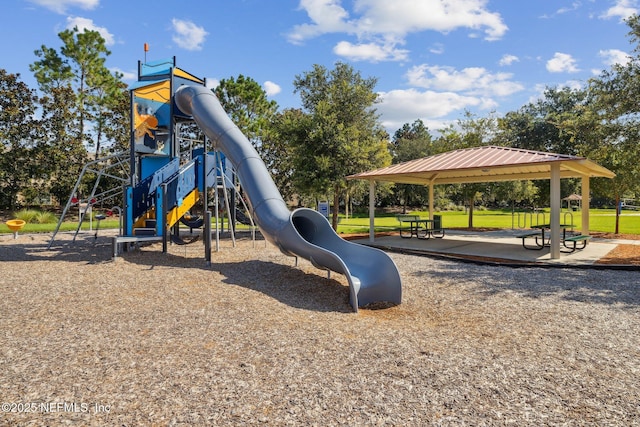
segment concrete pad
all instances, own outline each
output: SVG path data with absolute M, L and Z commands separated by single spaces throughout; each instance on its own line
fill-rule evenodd
M 619 242 L 602 241 L 594 238 L 587 244 L 586 248 L 569 253 L 562 252 L 565 248 L 561 246 L 560 259 L 551 259 L 549 247 L 539 250 L 525 249 L 522 245 L 522 239 L 517 237 L 522 231 L 509 230 L 487 231 L 486 232 L 447 230 L 444 238 L 418 239 L 414 237 L 408 239 L 397 236 L 390 236 L 378 237 L 372 242 L 367 239 L 360 239 L 354 241 L 363 244 L 400 250 L 405 250 L 454 256 L 458 255 L 465 256 L 494 258 L 498 260 L 507 260 L 517 262 L 556 265 L 592 265 L 616 247 Z

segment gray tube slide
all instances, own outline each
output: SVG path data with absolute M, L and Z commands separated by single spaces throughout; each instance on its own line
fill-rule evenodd
M 402 287 L 401 280 L 397 267 L 391 258 L 383 251 L 347 241 L 337 235 L 325 217 L 315 210 L 303 208 L 290 212 L 266 167 L 254 147 L 227 115 L 213 92 L 204 86 L 186 86 L 179 87 L 175 94 L 176 105 L 184 113 L 192 116 L 199 127 L 220 149 L 234 166 L 240 181 L 249 199 L 255 221 L 265 238 L 287 255 L 299 256 L 308 260 L 316 267 L 333 271 L 347 276 L 350 288 L 350 303 L 354 311 L 369 304 L 383 302 L 401 304 Z

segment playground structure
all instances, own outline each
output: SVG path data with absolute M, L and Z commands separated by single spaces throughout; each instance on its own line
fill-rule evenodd
M 61 214 L 58 222 L 48 245 L 49 250 L 67 214 L 73 207 L 77 206 L 79 220 L 74 236 L 74 241 L 82 226 L 83 221 L 88 218 L 91 226 L 93 207 L 99 200 L 103 204 L 110 201 L 118 203 L 122 196 L 124 187 L 130 180 L 128 163 L 129 159 L 129 153 L 119 152 L 89 162 L 83 166 L 78 178 Z M 88 177 L 93 177 L 91 190 L 86 197 L 78 197 L 78 191 L 82 182 L 86 181 Z M 120 185 L 112 185 L 103 190 L 101 184 L 104 184 L 104 178 L 111 178 Z M 120 207 L 116 206 L 109 211 L 115 210 L 120 212 Z
M 279 248 L 283 254 L 308 259 L 315 267 L 345 275 L 349 284 L 351 306 L 354 311 L 371 303 L 401 304 L 402 285 L 398 270 L 392 259 L 383 251 L 347 241 L 337 235 L 325 217 L 315 210 L 303 208 L 290 212 L 265 165 L 250 142 L 230 119 L 205 81 L 177 67 L 173 60 L 138 64 L 138 81 L 131 86 L 131 144 L 129 156 L 129 181 L 121 188 L 123 204 L 120 234 L 113 238 L 114 257 L 125 245 L 161 240 L 164 253 L 170 241 L 180 244 L 186 243 L 180 237 L 179 224 L 183 223 L 192 228 L 203 228 L 205 260 L 211 261 L 211 218 L 208 195 L 210 189 L 215 189 L 215 224 L 218 229 L 218 200 L 223 197 L 232 238 L 236 215 L 236 200 L 228 201 L 229 193 L 235 199 L 236 182 L 241 185 L 248 200 L 246 205 L 248 223 L 258 227 L 265 239 Z M 96 182 L 85 206 L 90 206 L 95 200 Z M 191 213 L 198 203 L 202 206 L 202 216 L 195 216 Z M 78 201 L 74 196 L 75 188 L 64 211 Z M 110 164 L 122 164 L 122 154 L 117 154 Z M 195 139 L 200 130 L 206 137 L 202 140 Z M 101 169 L 97 175 L 109 174 Z

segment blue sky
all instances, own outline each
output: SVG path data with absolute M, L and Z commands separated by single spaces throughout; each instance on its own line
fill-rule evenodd
M 107 66 L 124 74 L 126 82 L 135 82 L 138 60 L 145 60 L 144 43 L 149 43 L 148 62 L 176 56 L 178 66 L 214 84 L 218 80 L 243 74 L 259 82 L 281 109 L 300 106 L 299 96 L 293 93 L 293 79 L 319 64 L 331 69 L 338 60 L 349 63 L 365 77 L 377 77 L 381 102 L 377 106 L 383 124 L 391 135 L 405 123 L 421 119 L 434 131 L 462 117 L 465 109 L 483 117 L 494 111 L 498 115 L 517 109 L 540 95 L 545 86 L 578 86 L 615 62 L 623 63 L 632 49 L 627 36 L 629 30 L 623 19 L 639 11 L 638 0 L 207 0 L 157 1 L 87 0 L 11 0 L 3 3 L 3 23 L 0 27 L 2 67 L 10 73 L 20 73 L 23 81 L 37 88 L 28 65 L 37 60 L 33 52 L 43 44 L 58 49 L 61 43 L 56 33 L 74 26 L 96 30 L 103 35 L 112 53 L 108 58 Z

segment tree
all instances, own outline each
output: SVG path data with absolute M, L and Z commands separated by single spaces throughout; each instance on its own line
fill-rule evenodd
M 78 122 L 73 119 L 76 115 L 75 106 L 75 94 L 69 86 L 55 88 L 41 98 L 40 102 L 42 113 L 38 150 L 41 165 L 45 168 L 48 179 L 47 184 L 52 195 L 56 197 L 59 202 L 66 200 L 73 188 L 83 166 L 88 161 L 88 154 L 81 141 L 77 139 L 78 129 Z M 82 187 L 79 192 L 84 192 Z
M 273 177 L 274 181 L 285 199 L 290 201 L 296 193 L 300 194 L 293 181 L 294 165 L 293 149 L 297 146 L 303 146 L 311 126 L 311 116 L 298 109 L 287 109 L 273 117 L 267 137 L 262 141 L 261 150 L 262 158 Z
M 126 85 L 121 82 L 121 73 L 113 74 L 103 67 L 87 77 L 88 85 L 92 88 L 87 97 L 87 112 L 94 122 L 95 160 L 100 157 L 103 146 L 103 141 L 110 140 L 112 148 L 125 146 L 131 141 L 128 134 L 130 115 L 130 99 Z
M 0 69 L 0 206 L 15 209 L 18 201 L 17 196 L 20 191 L 30 186 L 32 177 L 37 178 L 32 174 L 34 165 L 32 153 L 34 134 L 38 127 L 37 122 L 33 119 L 36 98 L 34 93 L 24 82 L 20 81 L 18 74 L 9 74 L 4 69 Z
M 434 148 L 432 145 L 432 137 L 428 129 L 421 120 L 418 119 L 411 124 L 405 123 L 394 135 L 391 142 L 392 163 L 395 164 L 425 157 L 434 154 Z M 425 185 L 403 184 L 395 184 L 395 192 L 397 199 L 402 205 L 404 214 L 408 206 L 423 205 L 428 198 L 428 189 Z
M 495 183 L 493 187 L 493 193 L 496 199 L 505 202 L 511 202 L 512 208 L 512 212 L 515 212 L 516 205 L 525 204 L 529 206 L 533 204 L 538 192 L 538 188 L 529 180 L 523 180 L 519 181 L 508 181 Z
M 294 149 L 295 169 L 292 177 L 298 188 L 316 195 L 333 195 L 332 216 L 332 227 L 337 230 L 340 199 L 346 200 L 349 188 L 346 181 L 346 176 L 373 168 L 387 165 L 391 162 L 388 150 L 388 136 L 378 122 L 378 116 L 373 106 L 378 99 L 374 89 L 378 79 L 372 78 L 364 78 L 349 65 L 339 62 L 333 70 L 328 70 L 324 67 L 316 64 L 312 70 L 297 76 L 294 81 L 295 92 L 300 94 L 303 107 L 310 116 L 311 121 L 305 141 L 297 141 Z
M 128 145 L 129 98 L 119 73 L 113 74 L 106 68 L 105 63 L 110 52 L 106 47 L 105 41 L 97 31 L 85 30 L 81 32 L 76 27 L 71 30 L 64 30 L 58 34 L 62 44 L 59 51 L 44 45 L 34 52 L 39 59 L 29 66 L 35 76 L 42 94 L 43 138 L 40 144 L 47 155 L 43 162 L 48 165 L 52 193 L 61 201 L 68 197 L 81 169 L 88 159 L 87 147 L 95 148 L 95 158 L 99 157 L 105 145 L 124 148 Z
M 508 113 L 502 118 L 497 120 L 499 131 L 496 138 L 502 144 L 524 149 L 588 157 L 592 157 L 593 152 L 601 142 L 600 128 L 597 117 L 592 107 L 593 97 L 588 89 L 573 89 L 565 87 L 563 88 L 547 88 L 542 98 L 533 103 L 529 103 L 517 111 Z M 549 203 L 550 180 L 539 180 L 534 182 L 538 189 L 537 203 L 543 205 Z M 580 184 L 580 180 L 574 179 L 564 179 L 561 183 L 562 187 L 561 191 L 565 194 L 576 192 Z
M 54 49 L 44 46 L 34 52 L 40 59 L 29 66 L 38 82 L 41 91 L 46 94 L 50 93 L 54 89 L 64 87 L 71 87 L 75 95 L 74 100 L 76 115 L 73 119 L 78 121 L 76 139 L 89 146 L 95 146 L 97 153 L 100 149 L 102 132 L 104 122 L 102 114 L 106 106 L 118 102 L 112 98 L 119 97 L 120 75 L 112 75 L 105 65 L 106 58 L 111 53 L 106 47 L 105 41 L 97 31 L 87 30 L 80 32 L 76 26 L 71 30 L 65 30 L 57 34 L 63 43 L 59 53 Z
M 588 138 L 589 134 L 584 132 L 575 132 L 580 129 L 567 127 L 577 117 L 586 110 L 589 101 L 588 92 L 584 90 L 565 87 L 563 88 L 547 88 L 541 98 L 524 106 L 517 111 L 507 113 L 503 118 L 498 119 L 499 133 L 498 140 L 516 148 L 573 155 L 578 154 L 578 148 L 583 142 L 582 138 Z
M 127 85 L 122 82 L 118 82 L 117 87 L 104 104 L 104 108 L 100 110 L 100 120 L 102 120 L 101 130 L 106 141 L 110 142 L 109 151 L 111 152 L 128 151 L 130 147 L 130 115 L 131 109 L 129 91 Z M 96 153 L 99 152 L 97 148 Z
M 457 121 L 457 125 L 446 128 L 441 131 L 441 137 L 437 140 L 435 144 L 440 152 L 483 146 L 494 142 L 496 137 L 497 127 L 497 119 L 492 115 L 485 118 L 476 117 L 471 113 L 466 110 L 464 118 Z M 476 202 L 481 199 L 482 194 L 490 191 L 491 186 L 486 183 L 470 183 L 468 184 L 462 184 L 456 187 L 463 199 L 469 206 L 468 228 L 473 228 L 473 220 L 474 206 Z
M 616 177 L 611 180 L 594 180 L 593 191 L 601 194 L 614 195 L 616 208 L 625 194 L 640 192 L 640 165 L 637 160 L 640 156 L 640 107 L 637 102 L 640 96 L 640 35 L 640 16 L 634 15 L 627 20 L 630 30 L 629 34 L 630 40 L 636 44 L 633 51 L 635 54 L 627 64 L 615 64 L 611 70 L 605 70 L 596 78 L 590 80 L 589 89 L 594 99 L 592 109 L 598 128 L 598 143 L 591 152 L 591 158 L 616 173 Z M 616 209 L 615 233 L 619 232 L 620 211 Z
M 269 129 L 269 124 L 278 109 L 277 102 L 267 99 L 267 95 L 263 88 L 254 80 L 241 74 L 236 78 L 222 79 L 214 91 L 224 109 L 241 131 L 254 145 L 260 153 L 262 140 L 266 135 Z

